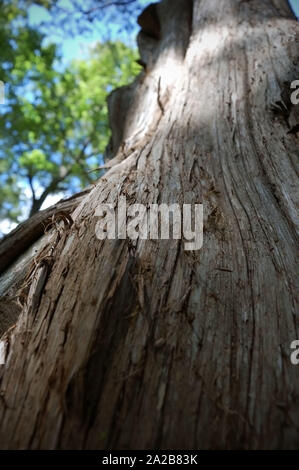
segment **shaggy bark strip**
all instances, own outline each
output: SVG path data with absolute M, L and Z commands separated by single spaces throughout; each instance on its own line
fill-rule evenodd
M 284 117 L 273 111 L 273 105 L 282 98 L 287 83 L 298 78 L 298 47 L 299 27 L 284 0 L 205 0 L 189 2 L 165 0 L 144 13 L 139 21 L 142 28 L 138 42 L 145 69 L 132 85 L 113 92 L 109 105 L 113 134 L 110 150 L 114 159 L 106 173 L 72 213 L 73 224 L 53 227 L 42 249 L 43 255 L 31 276 L 31 285 L 17 323 L 5 336 L 6 362 L 0 369 L 0 448 L 55 449 L 122 449 L 299 448 L 299 369 L 290 363 L 290 343 L 298 337 L 298 311 L 296 307 L 296 172 L 298 140 L 291 132 Z M 204 203 L 204 243 L 201 251 L 185 252 L 182 240 L 96 240 L 96 209 L 101 202 L 116 203 L 120 195 L 126 196 L 128 203 Z M 299 111 L 291 109 L 293 118 Z

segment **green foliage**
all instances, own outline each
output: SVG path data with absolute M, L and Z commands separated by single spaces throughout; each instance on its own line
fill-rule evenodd
M 33 176 L 42 171 L 47 172 L 53 172 L 55 167 L 52 162 L 48 160 L 44 152 L 38 149 L 34 149 L 34 150 L 23 153 L 19 160 L 20 167 L 26 169 L 28 173 L 28 175 Z
M 111 89 L 129 83 L 141 68 L 136 64 L 137 53 L 119 41 L 97 44 L 91 51 L 87 61 L 77 60 L 63 67 L 56 45 L 44 44 L 43 35 L 38 31 L 28 28 L 20 19 L 27 15 L 17 7 L 18 2 L 1 2 L 0 22 L 1 57 L 2 67 L 0 79 L 6 83 L 6 104 L 0 106 L 0 137 L 2 142 L 0 154 L 0 218 L 6 217 L 12 220 L 17 220 L 21 213 L 21 201 L 25 199 L 30 187 L 35 210 L 39 208 L 47 195 L 63 191 L 72 193 L 88 183 L 99 174 L 90 173 L 90 169 L 98 166 L 102 161 L 102 156 L 109 139 L 108 116 L 106 99 Z

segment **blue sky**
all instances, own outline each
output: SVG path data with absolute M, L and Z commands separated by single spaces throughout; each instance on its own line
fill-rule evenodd
M 298 19 L 299 17 L 299 0 L 289 0 L 289 2 L 291 5 Z
M 119 21 L 109 22 L 108 28 L 103 21 L 103 23 L 98 22 L 91 32 L 75 36 L 70 38 L 59 31 L 57 34 L 53 34 L 47 35 L 47 41 L 59 44 L 62 55 L 65 60 L 70 60 L 76 58 L 82 58 L 87 55 L 88 48 L 98 41 L 113 40 L 121 40 L 131 47 L 136 47 L 136 36 L 140 28 L 136 21 L 131 22 L 137 26 L 129 33 L 125 29 L 121 21 L 120 15 L 116 13 L 115 17 L 119 17 Z M 32 26 L 40 26 L 43 21 L 51 20 L 51 15 L 42 7 L 35 5 L 33 5 L 28 9 L 29 21 Z M 151 0 L 138 0 L 138 4 L 143 8 L 150 4 Z M 60 0 L 60 4 L 67 7 L 69 0 Z

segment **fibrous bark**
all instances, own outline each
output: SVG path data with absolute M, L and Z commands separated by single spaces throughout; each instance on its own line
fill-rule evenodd
M 1 366 L 0 443 L 1 448 L 100 449 L 299 448 L 299 370 L 290 363 L 290 343 L 298 337 L 298 315 L 296 311 L 296 164 L 298 140 L 289 130 L 285 117 L 273 111 L 273 105 L 282 99 L 287 83 L 298 78 L 298 25 L 284 0 L 193 0 L 165 0 L 140 19 L 139 51 L 146 68 L 132 85 L 115 92 L 110 101 L 110 120 L 115 129 L 111 167 L 72 213 L 73 224 L 57 225 L 50 231 L 30 274 L 17 323 L 5 336 L 7 351 L 6 364 Z M 95 237 L 96 209 L 103 202 L 115 203 L 121 193 L 132 203 L 204 203 L 204 244 L 200 251 L 186 252 L 182 240 L 99 240 Z M 293 119 L 297 112 L 294 106 L 288 118 Z
M 57 204 L 37 213 L 29 219 L 19 225 L 10 233 L 1 240 L 0 249 L 0 336 L 15 323 L 20 313 L 19 294 L 26 278 L 30 279 L 31 268 L 36 265 L 36 261 L 43 251 L 43 248 L 47 249 L 51 235 L 47 233 L 51 227 L 61 222 L 68 225 L 72 224 L 71 214 L 91 188 L 89 187 L 83 191 L 67 199 L 59 201 Z

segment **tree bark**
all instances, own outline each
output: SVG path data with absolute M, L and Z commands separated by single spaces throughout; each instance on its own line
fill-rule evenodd
M 32 273 L 32 268 L 36 266 L 36 261 L 41 255 L 44 249 L 48 251 L 48 246 L 51 235 L 49 229 L 55 225 L 57 227 L 62 224 L 71 225 L 72 221 L 71 214 L 91 188 L 89 187 L 83 191 L 67 199 L 59 201 L 57 204 L 35 214 L 31 218 L 20 224 L 10 233 L 1 240 L 0 249 L 0 336 L 7 330 L 14 325 L 20 313 L 20 287 L 26 292 L 25 283 L 25 279 L 29 279 Z
M 72 213 L 74 223 L 55 226 L 31 268 L 23 293 L 21 313 L 16 324 L 3 338 L 7 346 L 6 361 L 0 368 L 0 447 L 12 449 L 294 449 L 299 446 L 299 369 L 290 362 L 290 343 L 298 337 L 298 315 L 296 311 L 296 163 L 298 140 L 295 134 L 286 134 L 296 119 L 297 107 L 293 106 L 287 117 L 273 112 L 272 104 L 281 100 L 289 82 L 298 78 L 298 24 L 284 0 L 193 0 L 165 0 L 141 15 L 138 43 L 145 70 L 132 85 L 113 92 L 109 104 L 114 156 L 111 167 Z M 98 240 L 95 235 L 96 209 L 101 202 L 115 203 L 124 194 L 130 203 L 204 203 L 204 243 L 200 251 L 187 252 L 182 240 Z

